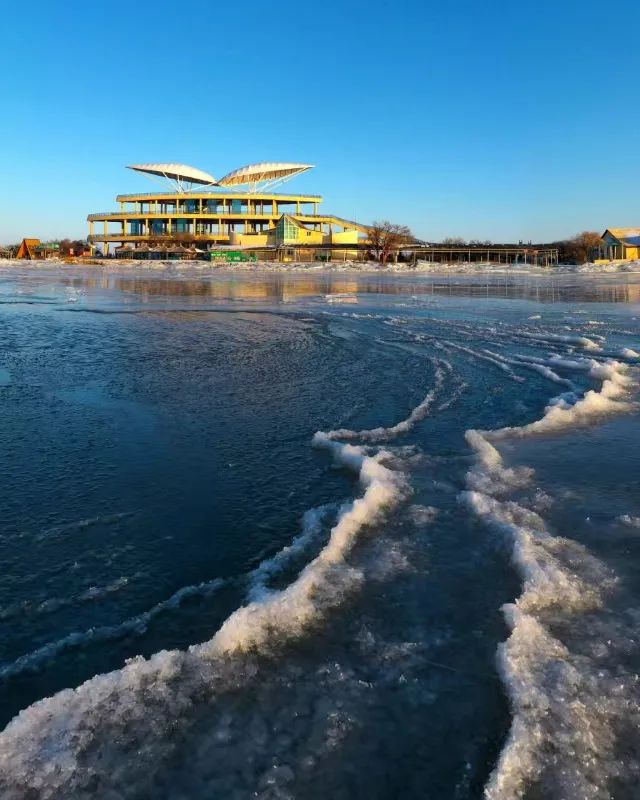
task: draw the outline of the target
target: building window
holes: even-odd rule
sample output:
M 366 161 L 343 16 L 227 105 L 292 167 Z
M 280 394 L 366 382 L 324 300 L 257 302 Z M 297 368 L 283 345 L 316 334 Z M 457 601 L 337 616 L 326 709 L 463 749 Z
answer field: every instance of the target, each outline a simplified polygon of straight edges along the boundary
M 278 222 L 276 230 L 276 235 L 279 242 L 297 241 L 299 237 L 299 227 L 290 221 L 287 217 L 283 217 Z

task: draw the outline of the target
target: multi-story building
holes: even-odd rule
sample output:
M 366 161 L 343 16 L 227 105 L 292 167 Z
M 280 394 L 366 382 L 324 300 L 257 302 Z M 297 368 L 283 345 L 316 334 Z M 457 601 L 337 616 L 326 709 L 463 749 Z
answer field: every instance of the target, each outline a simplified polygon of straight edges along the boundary
M 363 252 L 368 226 L 319 211 L 322 196 L 311 194 L 294 194 L 272 191 L 275 187 L 311 169 L 313 165 L 286 163 L 261 163 L 249 165 L 233 171 L 218 180 L 201 170 L 182 164 L 140 164 L 129 168 L 161 180 L 164 189 L 150 193 L 123 194 L 118 196 L 119 210 L 90 214 L 88 220 L 90 228 L 89 241 L 93 246 L 100 245 L 105 255 L 110 251 L 120 256 L 139 258 L 170 257 L 207 257 L 221 248 L 233 248 L 265 259 L 300 260 L 357 258 Z

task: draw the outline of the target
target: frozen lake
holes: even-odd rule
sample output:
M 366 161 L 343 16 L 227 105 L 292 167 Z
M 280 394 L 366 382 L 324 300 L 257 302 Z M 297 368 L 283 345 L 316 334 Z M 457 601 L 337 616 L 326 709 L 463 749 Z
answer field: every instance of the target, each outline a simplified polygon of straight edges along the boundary
M 640 275 L 510 274 L 473 275 L 127 271 L 17 266 L 0 271 L 0 457 L 2 468 L 0 611 L 0 793 L 3 798 L 380 798 L 546 798 L 630 800 L 638 795 L 640 544 L 638 369 L 640 362 Z

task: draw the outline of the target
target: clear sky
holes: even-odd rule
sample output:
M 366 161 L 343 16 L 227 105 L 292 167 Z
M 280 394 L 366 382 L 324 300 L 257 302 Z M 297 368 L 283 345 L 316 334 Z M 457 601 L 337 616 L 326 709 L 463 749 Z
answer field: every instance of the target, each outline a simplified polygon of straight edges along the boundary
M 455 235 L 499 241 L 551 240 L 584 230 L 640 224 L 640 46 L 640 3 L 636 0 L 451 0 L 435 3 L 422 0 L 260 3 L 213 0 L 90 3 L 16 0 L 0 8 L 0 242 L 9 243 L 28 235 L 42 238 L 87 236 L 86 213 L 115 209 L 116 193 L 153 190 L 150 180 L 124 169 L 125 164 L 160 161 L 191 164 L 219 176 L 246 163 L 269 160 L 310 162 L 318 167 L 288 186 L 325 195 L 324 209 L 365 223 L 381 217 L 409 225 L 416 234 L 432 241 Z

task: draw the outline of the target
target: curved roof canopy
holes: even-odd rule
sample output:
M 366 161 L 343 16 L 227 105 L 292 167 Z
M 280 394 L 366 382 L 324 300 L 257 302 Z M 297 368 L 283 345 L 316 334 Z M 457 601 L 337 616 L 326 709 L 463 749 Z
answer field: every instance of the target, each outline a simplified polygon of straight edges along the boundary
M 311 169 L 314 165 L 294 163 L 263 162 L 242 167 L 231 172 L 218 181 L 219 186 L 240 186 L 248 184 L 255 184 L 265 182 L 280 182 Z
M 180 183 L 187 183 L 203 185 L 217 185 L 216 179 L 211 175 L 196 168 L 184 164 L 166 163 L 156 163 L 152 164 L 146 164 L 132 165 L 127 168 L 144 173 L 174 180 Z

